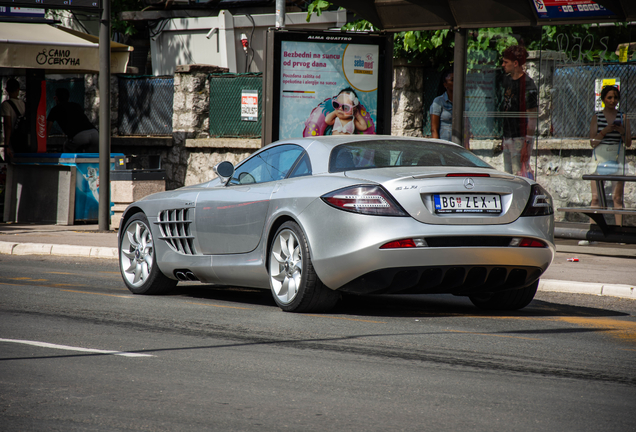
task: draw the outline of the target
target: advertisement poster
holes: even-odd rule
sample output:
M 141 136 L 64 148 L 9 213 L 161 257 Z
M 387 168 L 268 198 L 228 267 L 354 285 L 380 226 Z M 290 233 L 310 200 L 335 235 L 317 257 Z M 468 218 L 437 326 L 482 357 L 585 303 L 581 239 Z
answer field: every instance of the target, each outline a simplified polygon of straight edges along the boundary
M 249 90 L 243 89 L 241 97 L 241 121 L 258 121 L 258 90 Z
M 570 18 L 593 17 L 614 16 L 613 12 L 591 0 L 533 0 L 538 17 L 540 19 Z
M 319 36 L 317 41 L 282 41 L 280 53 L 280 88 L 279 140 L 294 137 L 340 134 L 375 134 L 378 117 L 378 98 L 380 49 L 378 45 L 322 41 Z
M 601 99 L 601 92 L 604 87 L 609 85 L 617 87 L 620 92 L 620 78 L 604 78 L 602 79 L 595 79 L 595 105 L 594 107 L 595 111 L 600 111 L 604 109 L 604 104 Z M 619 109 L 620 103 L 616 104 L 616 109 Z

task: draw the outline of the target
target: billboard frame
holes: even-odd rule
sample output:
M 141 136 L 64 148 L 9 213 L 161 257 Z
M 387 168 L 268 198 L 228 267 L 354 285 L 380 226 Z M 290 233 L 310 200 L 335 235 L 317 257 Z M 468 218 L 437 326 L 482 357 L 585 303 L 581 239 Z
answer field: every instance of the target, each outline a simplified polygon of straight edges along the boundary
M 292 31 L 275 28 L 269 28 L 267 34 L 265 57 L 264 84 L 263 88 L 264 96 L 263 125 L 261 142 L 263 146 L 280 139 L 281 80 L 282 68 L 282 61 L 281 50 L 283 42 L 317 42 L 323 44 L 335 44 L 374 45 L 378 47 L 378 57 L 377 118 L 375 124 L 376 134 L 391 135 L 391 113 L 393 66 L 393 35 L 385 32 L 377 33 L 346 32 L 340 31 L 308 31 L 296 30 Z

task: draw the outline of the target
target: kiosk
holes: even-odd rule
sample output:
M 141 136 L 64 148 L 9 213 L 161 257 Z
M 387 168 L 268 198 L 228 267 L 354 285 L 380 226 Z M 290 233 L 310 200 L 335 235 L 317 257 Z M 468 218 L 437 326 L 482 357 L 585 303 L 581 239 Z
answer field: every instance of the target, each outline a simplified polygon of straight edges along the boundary
M 72 225 L 76 222 L 94 222 L 98 220 L 99 198 L 99 153 L 24 153 L 16 154 L 12 164 L 8 165 L 6 181 L 4 208 L 4 222 L 24 222 L 53 223 L 64 225 Z M 125 164 L 124 154 L 110 153 L 110 169 L 113 170 L 118 164 Z

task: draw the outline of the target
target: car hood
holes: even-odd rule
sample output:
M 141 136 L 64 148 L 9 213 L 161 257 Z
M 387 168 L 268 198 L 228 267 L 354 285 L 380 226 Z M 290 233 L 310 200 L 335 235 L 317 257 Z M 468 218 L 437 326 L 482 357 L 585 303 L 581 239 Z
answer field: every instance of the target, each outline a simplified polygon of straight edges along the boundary
M 423 223 L 445 225 L 481 225 L 508 224 L 520 217 L 530 197 L 531 183 L 526 179 L 488 168 L 452 167 L 395 167 L 389 168 L 349 171 L 345 173 L 347 177 L 380 184 L 389 192 L 410 216 Z M 434 198 L 435 194 L 449 194 L 461 196 L 497 195 L 501 198 L 502 212 L 497 214 L 475 213 L 450 213 L 439 214 L 435 212 Z M 472 178 L 467 187 L 465 181 Z

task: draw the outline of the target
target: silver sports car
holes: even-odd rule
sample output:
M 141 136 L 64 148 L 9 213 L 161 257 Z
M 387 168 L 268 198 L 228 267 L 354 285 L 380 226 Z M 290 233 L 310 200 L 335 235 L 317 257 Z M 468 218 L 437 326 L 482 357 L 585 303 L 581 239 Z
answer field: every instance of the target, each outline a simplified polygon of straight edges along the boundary
M 119 232 L 120 270 L 126 285 L 135 294 L 158 294 L 174 287 L 179 280 L 270 289 L 277 304 L 285 311 L 326 311 L 337 303 L 341 294 L 444 293 L 468 297 L 479 308 L 516 310 L 529 304 L 536 292 L 540 277 L 550 264 L 555 253 L 552 197 L 536 182 L 496 170 L 469 151 L 453 143 L 440 140 L 385 136 L 339 136 L 282 140 L 262 148 L 236 166 L 224 161 L 213 168 L 219 177 L 202 184 L 154 194 L 130 205 L 123 215 Z

